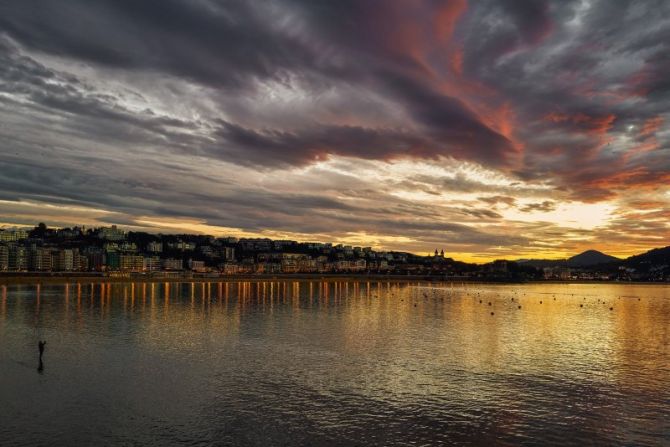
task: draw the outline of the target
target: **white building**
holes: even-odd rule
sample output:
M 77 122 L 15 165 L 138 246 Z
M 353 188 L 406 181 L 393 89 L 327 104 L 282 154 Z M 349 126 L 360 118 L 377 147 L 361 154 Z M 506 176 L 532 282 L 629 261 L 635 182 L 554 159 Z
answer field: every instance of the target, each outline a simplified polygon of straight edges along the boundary
M 146 249 L 148 252 L 155 253 L 161 253 L 163 250 L 163 246 L 162 242 L 154 241 L 150 241 L 152 242 L 149 242 Z
M 127 234 L 122 230 L 118 229 L 116 225 L 112 225 L 111 227 L 103 227 L 98 230 L 98 237 L 101 239 L 116 241 L 124 240 Z
M 0 229 L 0 242 L 14 242 L 28 238 L 28 231 L 24 229 L 14 228 L 9 229 Z
M 167 258 L 162 260 L 162 265 L 163 269 L 168 270 L 183 270 L 183 260 L 179 259 Z

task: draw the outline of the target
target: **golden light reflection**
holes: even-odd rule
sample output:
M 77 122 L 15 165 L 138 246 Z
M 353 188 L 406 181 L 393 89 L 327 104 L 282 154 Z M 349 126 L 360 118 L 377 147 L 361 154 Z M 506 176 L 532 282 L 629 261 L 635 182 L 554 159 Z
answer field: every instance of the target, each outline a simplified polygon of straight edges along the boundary
M 7 288 L 5 285 L 1 285 L 3 286 L 0 286 L 0 312 L 2 317 L 3 323 L 6 318 L 7 312 Z
M 637 376 L 631 373 L 630 365 L 635 365 L 640 374 L 652 374 L 670 384 L 670 371 L 661 360 L 670 357 L 670 288 L 650 285 L 584 284 L 544 284 L 517 286 L 386 281 L 239 281 L 208 283 L 103 283 L 95 285 L 31 286 L 27 295 L 18 288 L 3 286 L 0 290 L 0 315 L 3 322 L 12 317 L 10 309 L 24 309 L 35 316 L 35 326 L 45 319 L 63 319 L 63 330 L 83 332 L 97 321 L 107 321 L 120 315 L 125 319 L 140 317 L 143 322 L 134 334 L 138 343 L 151 345 L 158 349 L 191 348 L 205 333 L 222 343 L 233 342 L 247 336 L 249 324 L 267 336 L 297 337 L 296 342 L 326 330 L 328 347 L 346 359 L 375 355 L 375 361 L 368 363 L 366 374 L 373 378 L 357 385 L 365 393 L 384 385 L 389 391 L 422 392 L 438 384 L 443 367 L 457 358 L 464 375 L 460 383 L 465 387 L 480 374 L 516 374 L 534 378 L 564 368 L 572 374 L 586 374 L 584 380 L 614 384 L 624 390 L 638 390 Z M 427 361 L 416 370 L 407 370 L 418 355 Z M 72 311 L 72 287 L 76 287 L 76 315 Z M 102 324 L 95 331 L 115 331 L 114 326 Z

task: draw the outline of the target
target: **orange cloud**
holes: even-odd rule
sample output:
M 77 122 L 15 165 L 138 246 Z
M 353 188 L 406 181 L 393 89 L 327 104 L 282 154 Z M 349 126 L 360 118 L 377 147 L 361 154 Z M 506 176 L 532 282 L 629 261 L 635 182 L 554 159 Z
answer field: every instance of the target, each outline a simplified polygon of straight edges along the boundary
M 640 132 L 640 137 L 644 138 L 651 136 L 657 132 L 660 128 L 664 121 L 663 117 L 659 116 L 656 116 L 645 121 Z
M 644 190 L 651 191 L 658 189 L 660 185 L 664 185 L 670 182 L 670 173 L 666 172 L 650 172 L 646 167 L 640 167 L 626 171 L 620 172 L 588 181 L 583 185 L 591 188 L 616 189 L 621 189 L 634 186 L 636 190 L 640 191 Z
M 626 152 L 623 156 L 623 161 L 627 162 L 632 158 L 638 155 L 654 151 L 660 147 L 658 141 L 654 138 L 649 138 L 648 140 Z
M 436 12 L 434 26 L 438 39 L 443 42 L 447 42 L 451 40 L 458 20 L 467 9 L 467 0 L 456 0 L 448 2 Z
M 452 52 L 450 56 L 450 62 L 453 72 L 459 76 L 462 76 L 463 68 L 463 60 L 464 56 L 462 48 L 459 47 Z
M 612 127 L 617 117 L 613 114 L 609 114 L 601 116 L 591 116 L 584 113 L 580 113 L 573 115 L 566 114 L 558 112 L 551 112 L 543 117 L 543 120 L 554 123 L 568 123 L 573 125 L 576 132 L 598 135 L 606 134 Z

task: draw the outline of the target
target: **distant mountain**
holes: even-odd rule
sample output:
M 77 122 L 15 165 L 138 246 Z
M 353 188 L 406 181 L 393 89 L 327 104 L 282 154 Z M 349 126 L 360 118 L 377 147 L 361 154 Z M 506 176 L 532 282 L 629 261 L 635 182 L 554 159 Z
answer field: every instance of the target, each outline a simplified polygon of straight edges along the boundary
M 552 267 L 586 267 L 617 262 L 621 262 L 622 260 L 595 250 L 589 250 L 567 259 L 520 259 L 515 261 L 522 265 L 532 266 L 537 268 Z
M 619 267 L 623 266 L 634 269 L 637 274 L 652 275 L 642 279 L 670 281 L 670 245 L 668 247 L 653 249 L 647 252 L 624 259 L 614 257 L 595 250 L 589 250 L 567 259 L 550 260 L 544 259 L 520 259 L 515 262 L 521 265 L 530 266 L 541 269 L 547 267 L 568 267 L 590 269 L 595 268 L 613 272 L 617 271 Z
M 585 267 L 616 262 L 620 262 L 621 259 L 608 255 L 596 250 L 588 250 L 572 257 L 567 260 L 567 264 L 572 267 Z

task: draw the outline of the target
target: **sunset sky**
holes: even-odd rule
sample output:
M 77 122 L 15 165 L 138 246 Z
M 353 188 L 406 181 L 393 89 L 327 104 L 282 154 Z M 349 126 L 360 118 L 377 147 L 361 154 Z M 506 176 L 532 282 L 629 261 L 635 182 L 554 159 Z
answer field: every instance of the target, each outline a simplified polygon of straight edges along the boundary
M 438 248 L 456 259 L 479 262 L 500 258 L 555 258 L 592 248 L 623 257 L 670 243 L 670 1 L 613 0 L 444 0 L 220 0 L 10 0 L 0 2 L 0 225 L 95 226 L 113 224 L 137 230 L 280 238 L 365 245 L 424 254 Z

